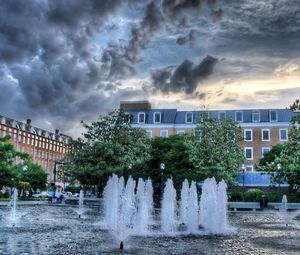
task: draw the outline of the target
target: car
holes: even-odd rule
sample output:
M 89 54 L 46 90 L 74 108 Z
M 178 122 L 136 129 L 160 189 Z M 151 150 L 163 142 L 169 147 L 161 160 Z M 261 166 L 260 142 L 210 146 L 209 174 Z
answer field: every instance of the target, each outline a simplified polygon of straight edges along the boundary
M 49 197 L 48 192 L 39 192 L 41 193 L 36 193 L 32 195 L 32 197 L 37 198 L 44 197 L 48 197 L 48 195 Z

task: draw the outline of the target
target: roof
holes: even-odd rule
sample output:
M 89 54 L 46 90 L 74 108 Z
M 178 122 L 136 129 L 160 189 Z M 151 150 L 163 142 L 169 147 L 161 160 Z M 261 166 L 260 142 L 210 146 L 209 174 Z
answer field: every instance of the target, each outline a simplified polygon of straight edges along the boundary
M 243 119 L 242 123 L 253 123 L 253 113 L 258 112 L 260 116 L 260 123 L 271 122 L 270 118 L 271 112 L 276 112 L 277 118 L 277 122 L 290 122 L 293 115 L 300 114 L 293 111 L 289 109 L 254 109 L 220 110 L 195 111 L 179 111 L 176 109 L 153 109 L 149 110 L 128 110 L 132 115 L 132 124 L 138 124 L 138 113 L 145 113 L 145 124 L 154 124 L 153 117 L 154 112 L 158 112 L 161 113 L 161 124 L 186 124 L 186 113 L 192 113 L 193 117 L 193 124 L 197 123 L 197 121 L 202 113 L 208 113 L 210 117 L 217 118 L 219 117 L 219 113 L 223 112 L 228 117 L 235 119 L 236 117 L 236 112 L 242 112 Z

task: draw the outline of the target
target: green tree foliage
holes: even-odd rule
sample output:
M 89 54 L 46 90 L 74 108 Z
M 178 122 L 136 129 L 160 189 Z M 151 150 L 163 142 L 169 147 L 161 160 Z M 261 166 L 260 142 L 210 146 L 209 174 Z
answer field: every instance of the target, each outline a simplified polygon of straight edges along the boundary
M 17 178 L 17 166 L 15 165 L 15 161 L 17 157 L 18 157 L 24 160 L 29 160 L 30 156 L 26 153 L 16 151 L 15 147 L 10 141 L 10 136 L 6 136 L 4 137 L 0 137 L 0 177 L 1 175 L 0 182 L 0 189 L 1 189 L 5 186 L 12 186 Z
M 40 166 L 32 162 L 31 156 L 25 152 L 20 152 L 16 151 L 15 147 L 10 140 L 10 136 L 6 136 L 0 139 L 0 189 L 5 186 L 7 187 L 16 185 L 17 187 L 18 183 L 28 182 L 30 186 L 29 187 L 35 191 L 38 189 L 44 189 L 46 185 L 47 181 L 47 174 L 44 169 Z M 15 164 L 17 158 L 20 158 L 21 163 Z M 23 167 L 26 166 L 26 168 Z
M 191 160 L 193 163 L 197 176 L 202 180 L 208 177 L 214 177 L 219 181 L 223 178 L 227 183 L 231 184 L 235 183 L 235 179 L 238 167 L 244 161 L 244 154 L 241 148 L 240 143 L 242 140 L 241 130 L 231 118 L 225 118 L 217 119 L 208 117 L 207 114 L 203 114 L 200 118 L 196 128 L 194 136 L 192 136 L 190 141 L 191 155 Z
M 152 149 L 151 154 L 151 159 L 147 165 L 145 173 L 145 177 L 149 176 L 153 182 L 156 187 L 160 184 L 161 180 L 165 180 L 168 178 L 173 178 L 174 186 L 177 188 L 181 187 L 182 182 L 186 178 L 189 180 L 193 180 L 197 181 L 198 177 L 195 171 L 193 171 L 193 166 L 189 156 L 189 147 L 186 141 L 188 136 L 181 136 L 176 135 L 165 138 L 161 137 L 156 137 L 151 140 L 151 145 Z M 165 163 L 165 169 L 163 170 L 160 169 L 160 164 Z
M 27 162 L 27 169 L 25 172 L 23 169 L 23 176 L 22 181 L 29 182 L 31 190 L 32 189 L 35 193 L 38 189 L 40 190 L 44 190 L 46 187 L 47 179 L 47 175 L 48 175 L 44 169 L 39 165 L 36 164 L 32 162 Z
M 259 160 L 257 167 L 258 170 L 262 170 L 263 168 L 263 166 L 267 166 L 267 164 L 271 162 L 275 162 L 276 157 L 278 157 L 281 153 L 283 149 L 283 145 L 282 144 L 278 144 L 274 146 L 273 146 L 270 151 L 266 152 L 264 155 L 264 157 Z
M 265 171 L 271 174 L 273 183 L 281 183 L 288 182 L 291 192 L 299 190 L 300 184 L 300 130 L 299 126 L 300 122 L 300 107 L 299 100 L 296 100 L 289 108 L 294 111 L 295 115 L 292 118 L 291 123 L 292 127 L 289 133 L 289 137 L 287 142 L 282 145 L 280 153 L 276 153 L 275 158 L 271 158 L 259 167 L 259 171 Z
M 72 152 L 68 155 L 65 167 L 66 175 L 77 180 L 82 184 L 87 185 L 95 185 L 102 186 L 106 181 L 109 175 L 113 173 L 124 174 L 127 170 L 129 165 L 132 165 L 133 170 L 136 166 L 143 165 L 149 158 L 150 146 L 150 142 L 144 130 L 132 127 L 129 122 L 129 116 L 118 110 L 107 115 L 99 117 L 98 121 L 94 122 L 90 125 L 84 124 L 84 126 L 87 130 L 83 138 L 78 139 L 72 143 Z

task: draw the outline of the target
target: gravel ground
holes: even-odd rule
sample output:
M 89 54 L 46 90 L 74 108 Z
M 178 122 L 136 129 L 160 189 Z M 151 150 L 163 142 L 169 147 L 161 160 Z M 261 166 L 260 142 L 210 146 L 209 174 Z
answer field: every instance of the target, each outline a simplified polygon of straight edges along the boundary
M 166 237 L 153 236 L 147 237 L 130 237 L 124 244 L 124 251 L 119 251 L 117 242 L 109 231 L 100 228 L 100 208 L 92 208 L 86 212 L 84 218 L 78 219 L 74 208 L 66 207 L 38 206 L 21 206 L 17 208 L 21 220 L 13 228 L 7 220 L 8 208 L 0 208 L 0 255 L 29 254 L 39 254 L 43 255 L 54 254 L 60 255 L 67 254 L 156 254 L 220 254 L 224 255 L 228 254 L 254 254 L 300 254 L 300 218 L 295 218 L 287 228 L 274 211 L 259 213 L 242 212 L 234 213 L 229 213 L 229 224 L 235 228 L 235 233 L 227 236 L 188 236 Z

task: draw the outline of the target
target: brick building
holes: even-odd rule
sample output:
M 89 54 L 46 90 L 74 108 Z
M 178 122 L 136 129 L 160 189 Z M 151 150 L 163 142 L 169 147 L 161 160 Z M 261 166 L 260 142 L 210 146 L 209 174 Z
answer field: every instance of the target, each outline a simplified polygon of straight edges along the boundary
M 131 115 L 131 123 L 135 126 L 145 129 L 149 137 L 161 136 L 162 137 L 167 137 L 171 135 L 180 135 L 191 132 L 197 126 L 197 120 L 201 114 L 206 114 L 212 118 L 232 118 L 238 123 L 242 129 L 244 139 L 241 145 L 244 150 L 246 159 L 245 164 L 245 170 L 248 172 L 254 172 L 256 162 L 263 157 L 264 153 L 268 151 L 275 145 L 279 143 L 283 143 L 288 140 L 288 132 L 291 127 L 290 122 L 291 118 L 294 114 L 298 114 L 289 109 L 265 109 L 229 110 L 187 111 L 179 111 L 176 109 L 152 109 L 151 104 L 147 101 L 121 101 L 120 108 Z
M 55 132 L 51 132 L 32 126 L 30 119 L 27 119 L 26 123 L 2 116 L 0 116 L 0 136 L 11 135 L 11 141 L 15 144 L 17 151 L 25 152 L 29 153 L 32 157 L 34 162 L 40 165 L 47 171 L 48 175 L 48 182 L 51 183 L 55 180 L 53 175 L 55 167 L 57 173 L 56 178 L 56 186 L 63 186 L 59 177 L 59 173 L 62 161 L 64 157 L 68 151 L 68 145 L 70 141 L 71 137 L 58 132 L 60 131 L 55 129 Z

